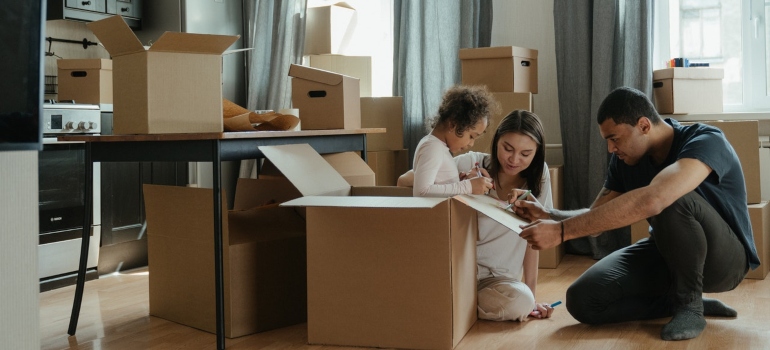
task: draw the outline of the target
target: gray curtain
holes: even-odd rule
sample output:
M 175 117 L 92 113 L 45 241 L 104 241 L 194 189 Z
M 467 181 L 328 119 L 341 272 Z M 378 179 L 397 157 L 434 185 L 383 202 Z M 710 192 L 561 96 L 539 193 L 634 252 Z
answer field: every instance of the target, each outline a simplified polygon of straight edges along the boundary
M 403 96 L 404 112 L 404 147 L 409 150 L 410 167 L 413 159 L 414 150 L 422 137 L 426 135 L 425 120 L 436 114 L 443 92 L 453 85 L 460 83 L 461 79 L 458 53 L 460 48 L 465 48 L 489 46 L 491 41 L 492 11 L 492 0 L 426 0 L 416 1 L 394 0 L 394 43 L 393 96 Z
M 652 60 L 653 0 L 554 0 L 555 35 L 560 118 L 564 160 L 564 187 L 565 209 L 575 209 L 589 207 L 603 186 L 609 156 L 605 140 L 600 136 L 596 116 L 599 105 L 610 91 L 617 87 L 628 86 L 641 90 L 651 97 L 652 89 Z M 607 232 L 596 238 L 589 237 L 568 242 L 567 248 L 569 252 L 580 254 L 590 254 L 598 260 L 615 250 L 630 244 L 630 229 L 623 228 Z
M 244 0 L 245 44 L 251 49 L 247 54 L 247 108 L 251 110 L 262 110 L 266 109 L 277 110 L 291 107 L 291 87 L 288 72 L 290 64 L 301 64 L 304 45 L 306 0 Z M 255 177 L 255 160 L 243 160 L 241 164 L 239 177 Z

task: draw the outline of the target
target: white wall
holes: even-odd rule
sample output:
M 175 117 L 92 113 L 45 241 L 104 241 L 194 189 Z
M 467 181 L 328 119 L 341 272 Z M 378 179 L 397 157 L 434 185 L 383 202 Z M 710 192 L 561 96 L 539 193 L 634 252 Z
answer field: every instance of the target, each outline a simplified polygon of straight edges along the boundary
M 40 349 L 39 298 L 39 286 L 37 262 L 38 228 L 38 170 L 37 151 L 18 151 L 16 152 L 0 152 L 0 224 L 0 281 L 0 337 L 1 341 L 0 348 L 7 349 Z
M 515 46 L 538 50 L 538 94 L 534 95 L 534 111 L 543 121 L 547 144 L 561 144 L 556 67 L 554 26 L 553 15 L 553 1 L 533 0 L 493 0 L 493 9 L 492 46 Z M 547 154 L 549 163 L 561 163 L 561 149 L 548 149 Z

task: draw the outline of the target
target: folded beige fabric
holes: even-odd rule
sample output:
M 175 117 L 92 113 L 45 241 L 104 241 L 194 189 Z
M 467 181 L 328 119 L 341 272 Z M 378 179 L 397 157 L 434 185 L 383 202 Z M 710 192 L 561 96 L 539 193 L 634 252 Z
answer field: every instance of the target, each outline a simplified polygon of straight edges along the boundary
M 258 113 L 251 111 L 223 98 L 223 119 L 224 130 L 232 132 L 237 131 L 281 131 L 290 130 L 297 126 L 300 119 L 292 115 L 286 115 L 274 112 L 262 113 Z

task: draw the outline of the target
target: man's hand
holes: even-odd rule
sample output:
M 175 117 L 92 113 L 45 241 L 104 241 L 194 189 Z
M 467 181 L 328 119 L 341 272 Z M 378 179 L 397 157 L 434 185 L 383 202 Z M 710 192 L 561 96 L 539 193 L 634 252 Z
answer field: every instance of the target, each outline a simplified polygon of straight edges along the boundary
M 521 238 L 526 240 L 534 250 L 542 250 L 557 246 L 561 243 L 561 222 L 550 220 L 537 220 L 527 225 L 521 225 L 522 231 L 519 235 Z
M 529 221 L 533 221 L 545 219 L 550 219 L 550 213 L 537 200 L 531 193 L 526 200 L 518 200 L 517 198 L 525 193 L 525 190 L 515 189 L 509 194 L 508 203 L 514 203 L 513 210 L 517 215 Z

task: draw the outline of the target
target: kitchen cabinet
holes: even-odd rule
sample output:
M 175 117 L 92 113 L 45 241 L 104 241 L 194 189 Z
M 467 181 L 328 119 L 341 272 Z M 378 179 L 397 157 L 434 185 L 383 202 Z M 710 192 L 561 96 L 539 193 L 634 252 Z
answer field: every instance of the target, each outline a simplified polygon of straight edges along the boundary
M 100 20 L 113 15 L 121 15 L 132 29 L 136 30 L 140 30 L 142 26 L 142 0 L 48 0 L 47 15 L 47 20 L 65 19 L 90 22 Z

